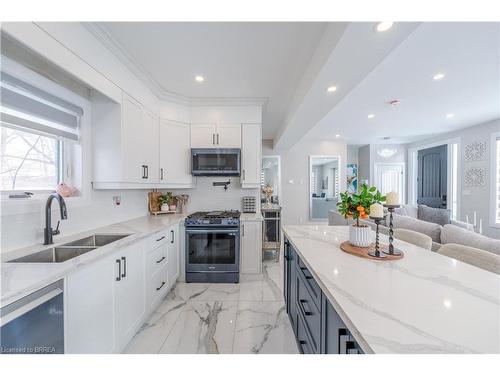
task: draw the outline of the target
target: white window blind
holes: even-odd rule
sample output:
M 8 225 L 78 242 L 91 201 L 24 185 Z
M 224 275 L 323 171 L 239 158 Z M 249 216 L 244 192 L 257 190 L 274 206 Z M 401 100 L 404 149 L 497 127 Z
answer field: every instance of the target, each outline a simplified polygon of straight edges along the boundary
M 79 138 L 79 131 L 80 121 L 83 111 L 80 107 L 68 102 L 32 85 L 4 72 L 1 72 L 0 113 L 0 122 L 2 126 L 30 132 L 56 138 L 62 138 L 77 141 Z
M 500 224 L 500 138 L 497 138 L 495 143 L 496 147 L 496 159 L 495 164 L 496 174 L 494 188 L 495 186 L 495 194 L 496 200 L 495 205 L 496 209 L 495 216 L 495 222 L 496 224 Z

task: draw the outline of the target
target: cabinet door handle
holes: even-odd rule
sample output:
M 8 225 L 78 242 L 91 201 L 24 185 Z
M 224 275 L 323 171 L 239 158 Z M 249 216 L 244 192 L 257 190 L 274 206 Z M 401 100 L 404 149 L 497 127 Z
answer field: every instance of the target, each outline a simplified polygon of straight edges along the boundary
M 163 168 L 160 168 L 160 179 L 163 180 L 164 178 L 164 172 Z
M 245 234 L 245 224 L 242 224 L 242 235 L 244 238 Z
M 215 134 L 212 134 L 212 142 L 214 146 L 215 144 Z
M 126 276 L 126 257 L 121 257 L 121 260 L 123 260 L 123 272 L 121 276 L 123 278 L 127 277 Z
M 146 164 L 145 169 L 146 167 L 146 177 L 144 178 L 148 179 L 149 177 L 149 172 L 148 168 L 149 168 Z
M 217 145 L 219 145 L 219 134 L 217 134 Z
M 158 242 L 164 239 L 166 236 L 163 236 L 157 239 L 155 240 Z
M 156 291 L 159 291 L 166 283 L 167 282 L 162 282 L 160 287 L 156 288 Z
M 142 167 L 142 178 L 145 179 L 145 165 L 140 166 Z
M 303 310 L 305 315 L 307 316 L 311 316 L 314 315 L 310 312 L 306 310 L 305 305 L 307 302 L 307 300 L 301 299 L 299 299 L 299 301 L 302 307 L 302 311 Z
M 157 264 L 161 263 L 162 261 L 166 259 L 166 258 L 164 255 L 162 258 L 156 261 Z
M 351 354 L 350 351 L 351 350 L 352 350 L 356 349 L 356 345 L 354 341 L 349 341 L 351 340 L 347 341 L 346 342 L 346 353 L 344 354 Z
M 115 281 L 120 281 L 121 279 L 121 263 L 120 259 L 116 259 L 116 263 L 118 263 L 118 275 L 115 279 Z
M 242 176 L 243 178 L 241 179 L 245 180 L 246 178 L 246 173 L 244 172 L 246 172 L 244 168 L 242 172 Z
M 174 241 L 174 232 L 175 231 L 171 230 L 171 242 L 173 245 Z

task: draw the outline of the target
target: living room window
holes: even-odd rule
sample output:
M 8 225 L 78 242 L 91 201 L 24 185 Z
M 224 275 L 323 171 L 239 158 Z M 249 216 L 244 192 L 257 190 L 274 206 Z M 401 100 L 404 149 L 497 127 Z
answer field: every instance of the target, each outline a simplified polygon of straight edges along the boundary
M 491 191 L 492 205 L 491 220 L 492 226 L 500 227 L 500 132 L 498 133 L 492 134 L 491 149 L 491 158 L 492 174 Z

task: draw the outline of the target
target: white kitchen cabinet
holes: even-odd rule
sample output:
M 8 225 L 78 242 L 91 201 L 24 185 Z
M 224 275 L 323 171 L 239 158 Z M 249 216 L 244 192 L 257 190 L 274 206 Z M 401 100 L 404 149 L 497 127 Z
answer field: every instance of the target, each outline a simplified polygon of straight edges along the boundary
M 132 188 L 150 184 L 158 184 L 159 180 L 159 124 L 158 117 L 150 112 L 134 99 L 123 92 L 122 103 L 116 103 L 95 92 L 91 97 L 92 105 L 92 135 L 94 171 L 93 183 L 95 188 Z
M 114 338 L 115 330 L 114 322 L 115 312 L 114 299 L 115 279 L 117 272 L 115 257 L 109 257 L 92 264 L 68 276 L 66 280 L 65 301 L 65 347 L 65 352 L 74 354 L 113 353 L 115 346 Z
M 241 148 L 241 135 L 242 131 L 241 124 L 218 124 L 217 126 L 216 143 L 217 147 L 224 148 Z
M 242 124 L 242 133 L 241 140 L 242 138 L 241 156 L 242 160 L 241 175 L 240 179 L 242 188 L 260 188 L 261 162 L 261 145 L 262 141 L 261 136 L 261 124 Z
M 217 128 L 216 124 L 191 124 L 191 148 L 216 148 L 216 138 Z
M 169 285 L 169 289 L 174 286 L 180 274 L 180 252 L 179 229 L 179 225 L 177 224 L 169 228 L 169 240 L 170 238 L 168 253 L 168 269 Z
M 121 351 L 141 326 L 146 313 L 145 288 L 145 273 L 144 252 L 141 247 L 133 246 L 120 252 L 119 259 L 121 262 L 121 276 L 115 280 L 115 332 L 116 348 Z
M 110 257 L 98 261 L 68 276 L 66 282 L 66 349 L 68 353 L 105 353 L 120 352 L 136 332 L 146 318 L 144 250 L 141 246 L 134 245 L 126 248 Z
M 241 124 L 191 124 L 191 148 L 241 148 Z
M 243 274 L 260 274 L 262 271 L 262 221 L 241 221 L 241 228 L 240 257 L 241 258 L 240 267 L 240 272 Z
M 190 126 L 187 124 L 165 120 L 160 120 L 159 141 L 160 146 L 159 153 L 159 164 L 160 162 L 159 179 L 161 185 L 167 185 L 170 187 L 189 187 L 194 182 L 191 173 L 191 165 L 190 161 L 191 157 L 190 132 Z

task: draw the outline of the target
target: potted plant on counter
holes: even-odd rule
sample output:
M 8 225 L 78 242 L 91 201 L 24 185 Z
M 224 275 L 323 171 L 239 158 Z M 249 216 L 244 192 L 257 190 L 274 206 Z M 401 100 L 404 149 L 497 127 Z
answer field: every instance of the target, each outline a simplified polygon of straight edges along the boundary
M 372 242 L 372 234 L 371 227 L 365 224 L 360 223 L 360 219 L 369 219 L 370 210 L 370 206 L 375 203 L 380 203 L 385 201 L 385 197 L 377 190 L 375 186 L 370 187 L 363 183 L 358 193 L 350 193 L 348 192 L 340 193 L 340 200 L 337 206 L 338 206 L 339 211 L 346 219 L 351 218 L 355 220 L 354 224 L 349 226 L 349 242 L 353 245 L 359 247 L 369 247 Z
M 170 211 L 176 211 L 177 209 L 177 197 L 172 194 L 174 193 L 170 192 L 167 192 L 166 197 L 167 197 L 167 201 L 169 208 Z
M 167 195 L 162 195 L 158 197 L 158 201 L 160 205 L 160 210 L 163 212 L 168 212 L 169 210 L 169 200 Z

